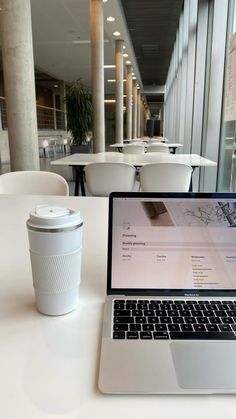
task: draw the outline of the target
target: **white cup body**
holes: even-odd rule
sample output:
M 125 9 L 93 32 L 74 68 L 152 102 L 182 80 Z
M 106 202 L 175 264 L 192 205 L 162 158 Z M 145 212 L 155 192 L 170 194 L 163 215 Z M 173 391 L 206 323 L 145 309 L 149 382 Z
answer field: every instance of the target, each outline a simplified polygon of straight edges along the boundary
M 79 214 L 70 210 L 69 214 L 53 219 L 51 224 L 47 219 L 45 213 L 42 220 L 40 220 L 40 213 L 37 221 L 30 213 L 30 218 L 27 222 L 30 251 L 31 264 L 33 279 L 33 284 L 35 291 L 37 309 L 43 314 L 52 315 L 60 315 L 65 314 L 73 310 L 77 307 L 79 299 L 79 290 L 81 266 L 82 232 L 82 221 Z M 51 212 L 53 207 L 49 207 Z M 74 218 L 72 221 L 70 215 Z

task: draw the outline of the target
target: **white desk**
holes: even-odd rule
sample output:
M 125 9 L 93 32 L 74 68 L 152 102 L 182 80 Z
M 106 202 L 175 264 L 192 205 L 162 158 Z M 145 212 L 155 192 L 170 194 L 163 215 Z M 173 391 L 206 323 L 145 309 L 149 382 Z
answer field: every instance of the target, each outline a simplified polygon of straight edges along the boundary
M 169 148 L 171 153 L 174 154 L 176 153 L 176 149 L 180 147 L 183 147 L 183 144 L 179 143 L 166 143 L 166 144 Z M 116 143 L 109 145 L 109 147 L 114 148 L 115 148 L 120 152 L 122 152 L 122 148 L 125 146 L 128 146 L 133 144 L 131 143 L 128 144 L 124 143 Z M 135 143 L 136 144 L 144 145 L 145 148 L 147 148 L 152 145 L 150 142 L 148 145 L 146 141 L 140 141 Z M 155 146 L 155 141 L 153 141 L 153 146 L 154 144 Z M 158 143 L 160 143 L 160 144 L 164 141 Z
M 161 162 L 168 163 L 183 163 L 191 165 L 193 169 L 202 166 L 217 166 L 216 162 L 207 159 L 195 154 L 177 154 L 160 153 L 132 154 L 126 154 L 115 152 L 105 152 L 92 154 L 87 153 L 79 154 L 73 154 L 57 160 L 51 161 L 51 165 L 57 165 L 72 166 L 76 168 L 75 191 L 75 196 L 77 196 L 79 191 L 79 186 L 81 186 L 82 195 L 85 195 L 83 179 L 83 168 L 90 163 L 97 162 L 124 162 L 129 163 L 136 167 L 140 167 L 149 163 L 157 163 Z
M 142 419 L 147 416 L 156 419 L 222 419 L 222 415 L 227 419 L 235 419 L 235 396 L 107 396 L 100 394 L 97 387 L 98 364 L 100 353 L 100 347 L 103 305 L 105 293 L 107 237 L 107 198 L 98 198 L 17 196 L 1 195 L 0 200 L 1 215 L 0 220 L 1 235 L 0 240 L 1 249 L 0 256 L 1 275 L 0 280 L 0 390 L 1 419 L 112 419 L 129 418 Z M 26 229 L 25 224 L 29 211 L 40 202 L 66 206 L 80 209 L 84 220 L 83 250 L 82 259 L 82 278 L 79 308 L 72 313 L 59 317 L 49 317 L 39 314 L 35 309 Z

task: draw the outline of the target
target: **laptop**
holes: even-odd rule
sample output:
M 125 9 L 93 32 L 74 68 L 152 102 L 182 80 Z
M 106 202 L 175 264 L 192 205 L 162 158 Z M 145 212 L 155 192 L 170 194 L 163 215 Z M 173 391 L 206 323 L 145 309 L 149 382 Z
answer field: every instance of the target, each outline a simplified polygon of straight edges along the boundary
M 117 193 L 110 194 L 109 205 L 107 297 L 105 305 L 99 376 L 99 388 L 102 393 L 125 394 L 169 394 L 236 393 L 236 387 L 236 194 L 222 193 Z

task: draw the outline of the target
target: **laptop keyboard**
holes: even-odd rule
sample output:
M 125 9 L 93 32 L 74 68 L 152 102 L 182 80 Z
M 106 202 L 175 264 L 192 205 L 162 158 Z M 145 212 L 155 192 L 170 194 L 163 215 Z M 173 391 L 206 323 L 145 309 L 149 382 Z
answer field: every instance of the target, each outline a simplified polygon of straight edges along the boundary
M 236 301 L 215 301 L 171 300 L 121 300 L 113 300 L 113 339 L 131 339 L 154 340 L 165 340 L 169 339 L 180 340 L 205 340 L 236 340 Z

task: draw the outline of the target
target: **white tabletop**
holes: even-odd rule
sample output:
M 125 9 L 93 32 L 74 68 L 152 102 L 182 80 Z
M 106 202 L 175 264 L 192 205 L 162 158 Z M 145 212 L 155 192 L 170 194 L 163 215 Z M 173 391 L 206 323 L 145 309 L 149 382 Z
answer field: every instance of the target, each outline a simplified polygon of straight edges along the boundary
M 235 418 L 235 396 L 107 396 L 100 394 L 97 388 L 97 378 L 100 349 L 103 306 L 105 295 L 107 238 L 107 198 L 97 198 L 21 196 L 1 195 L 0 200 L 1 213 L 0 224 L 1 231 L 0 240 L 1 247 L 0 258 L 1 273 L 0 280 L 0 343 L 0 395 L 1 419 L 111 419 L 130 418 L 141 419 L 148 417 L 159 419 L 197 419 L 222 418 L 231 419 Z M 82 277 L 79 308 L 66 316 L 48 317 L 40 314 L 35 310 L 26 227 L 25 223 L 29 212 L 36 205 L 42 203 L 61 205 L 80 210 L 84 220 L 82 264 Z
M 207 159 L 198 155 L 194 154 L 181 154 L 157 153 L 133 154 L 126 154 L 115 152 L 105 152 L 101 153 L 90 153 L 73 154 L 63 158 L 57 160 L 51 161 L 51 165 L 65 165 L 80 166 L 84 166 L 90 163 L 97 162 L 124 162 L 129 163 L 135 166 L 142 166 L 149 163 L 154 163 L 163 162 L 167 163 L 174 162 L 189 164 L 193 167 L 206 166 L 217 166 L 216 162 Z
M 110 145 L 109 146 L 109 147 L 114 148 L 123 148 L 125 146 L 130 146 L 135 145 L 131 143 L 128 144 L 124 143 L 115 143 Z M 182 147 L 183 147 L 183 144 L 179 143 L 166 143 L 166 145 L 170 148 L 177 147 L 175 148 Z M 143 146 L 148 147 L 154 145 L 155 145 L 155 141 L 152 141 L 152 143 L 148 143 L 144 141 L 141 141 L 134 144 L 137 145 L 135 144 L 145 145 Z M 157 142 L 157 144 L 162 144 L 162 142 Z

